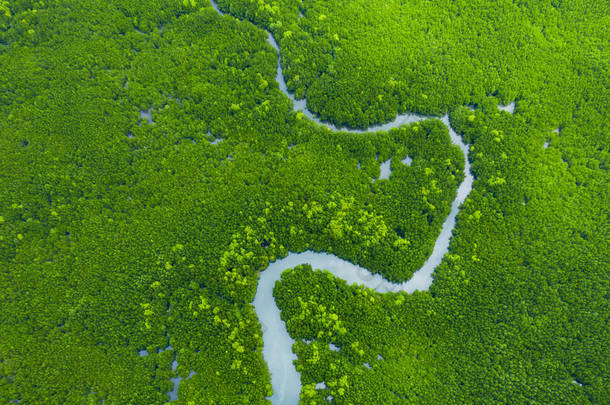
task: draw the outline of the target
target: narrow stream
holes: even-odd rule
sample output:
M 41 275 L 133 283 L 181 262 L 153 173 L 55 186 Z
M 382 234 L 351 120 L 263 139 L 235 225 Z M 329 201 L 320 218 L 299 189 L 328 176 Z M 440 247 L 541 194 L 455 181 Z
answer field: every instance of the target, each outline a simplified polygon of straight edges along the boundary
M 277 72 L 276 79 L 282 92 L 293 101 L 293 109 L 301 112 L 311 120 L 332 130 L 356 133 L 384 131 L 407 124 L 433 118 L 439 118 L 448 128 L 452 142 L 460 147 L 465 159 L 465 177 L 458 188 L 456 197 L 452 204 L 450 213 L 444 222 L 440 233 L 436 241 L 431 255 L 420 269 L 415 272 L 410 280 L 402 283 L 391 283 L 377 274 L 373 274 L 366 269 L 329 254 L 306 251 L 302 253 L 291 253 L 286 257 L 270 264 L 268 268 L 261 272 L 255 297 L 253 304 L 259 320 L 263 326 L 263 355 L 271 374 L 271 381 L 274 393 L 270 399 L 273 404 L 289 405 L 298 404 L 301 387 L 300 376 L 292 363 L 297 357 L 292 351 L 293 340 L 288 334 L 273 297 L 273 288 L 283 271 L 305 263 L 309 264 L 315 269 L 326 269 L 336 277 L 344 279 L 347 283 L 363 285 L 379 292 L 402 291 L 410 293 L 416 290 L 427 291 L 433 281 L 432 274 L 447 252 L 459 209 L 472 189 L 473 180 L 468 159 L 468 147 L 450 125 L 448 115 L 440 117 L 426 116 L 410 113 L 398 115 L 393 121 L 363 129 L 353 129 L 339 128 L 330 123 L 322 122 L 307 109 L 305 100 L 297 100 L 288 92 L 279 58 L 279 46 L 269 31 L 267 41 L 278 51 Z M 213 7 L 219 14 L 223 15 L 214 0 L 210 0 Z M 514 104 L 504 107 L 511 112 Z

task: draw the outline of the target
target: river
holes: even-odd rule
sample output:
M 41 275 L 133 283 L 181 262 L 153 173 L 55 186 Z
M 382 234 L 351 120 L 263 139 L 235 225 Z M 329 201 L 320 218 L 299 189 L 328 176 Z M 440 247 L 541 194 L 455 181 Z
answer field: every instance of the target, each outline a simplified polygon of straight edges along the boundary
M 284 323 L 280 317 L 280 312 L 273 298 L 273 287 L 284 270 L 308 263 L 315 269 L 326 269 L 336 277 L 343 279 L 349 284 L 359 284 L 373 289 L 379 292 L 402 291 L 410 293 L 416 290 L 427 291 L 433 281 L 432 274 L 447 252 L 459 209 L 472 189 L 473 179 L 468 158 L 468 147 L 450 125 L 448 115 L 440 117 L 426 116 L 410 113 L 398 115 L 393 121 L 363 129 L 339 128 L 332 124 L 321 121 L 307 109 L 305 100 L 297 100 L 288 92 L 279 58 L 280 48 L 271 33 L 267 32 L 269 44 L 278 52 L 276 79 L 280 89 L 293 103 L 293 110 L 301 112 L 311 120 L 334 131 L 358 133 L 384 131 L 414 122 L 435 118 L 440 119 L 448 128 L 451 141 L 459 147 L 465 157 L 465 177 L 458 188 L 456 197 L 452 204 L 450 214 L 444 221 L 441 232 L 435 242 L 432 253 L 423 266 L 414 273 L 411 279 L 403 283 L 393 283 L 384 279 L 379 275 L 330 254 L 307 251 L 300 253 L 290 253 L 284 258 L 271 263 L 268 268 L 261 272 L 253 305 L 263 328 L 263 356 L 270 370 L 273 395 L 269 398 L 273 404 L 289 405 L 298 404 L 301 387 L 300 376 L 292 363 L 297 357 L 292 351 L 293 340 L 288 334 Z M 215 1 L 211 0 L 212 5 L 219 14 L 224 15 L 219 9 Z M 504 108 L 512 113 L 513 104 Z

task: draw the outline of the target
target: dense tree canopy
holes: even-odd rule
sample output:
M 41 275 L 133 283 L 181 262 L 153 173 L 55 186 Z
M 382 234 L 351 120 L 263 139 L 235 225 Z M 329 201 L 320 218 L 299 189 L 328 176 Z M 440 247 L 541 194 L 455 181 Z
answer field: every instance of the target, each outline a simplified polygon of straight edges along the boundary
M 473 169 L 477 178 L 474 188 L 459 214 L 457 229 L 450 252 L 436 272 L 430 294 L 378 293 L 337 280 L 332 275 L 302 267 L 286 273 L 273 291 L 291 336 L 297 340 L 295 347 L 304 387 L 326 382 L 325 389 L 301 391 L 302 403 L 319 403 L 330 394 L 338 403 L 444 403 L 449 398 L 456 403 L 605 403 L 608 399 L 609 355 L 606 342 L 610 339 L 608 325 L 608 206 L 598 198 L 608 195 L 607 175 L 597 168 L 587 168 L 574 163 L 579 158 L 587 161 L 581 148 L 566 147 L 565 155 L 554 147 L 543 148 L 545 134 L 557 143 L 559 138 L 532 130 L 522 117 L 497 112 L 492 106 L 475 113 L 465 108 L 456 111 L 451 121 L 472 145 Z M 329 349 L 329 342 L 340 348 L 338 352 Z M 332 325 L 323 321 L 332 316 Z
M 607 46 L 608 36 L 604 28 L 610 24 L 607 2 L 536 0 L 502 0 L 491 2 L 483 0 L 389 0 L 382 2 L 359 0 L 218 0 L 221 8 L 271 30 L 280 44 L 286 82 L 298 98 L 306 98 L 309 109 L 335 124 L 363 127 L 393 118 L 397 112 L 412 111 L 437 115 L 461 105 L 483 103 L 491 94 L 506 104 L 518 98 L 518 109 L 540 124 L 557 126 L 567 124 L 583 98 L 600 97 L 608 87 L 610 51 Z
M 379 295 L 305 266 L 286 273 L 274 292 L 298 354 L 305 403 L 320 403 L 330 395 L 336 403 L 418 403 L 422 402 L 607 403 L 610 399 L 609 307 L 609 60 L 606 4 L 569 1 L 500 3 L 398 2 L 220 1 L 221 8 L 250 22 L 218 14 L 203 1 L 0 0 L 0 336 L 0 402 L 28 404 L 161 404 L 167 401 L 172 377 L 182 376 L 177 403 L 264 403 L 271 392 L 269 374 L 261 353 L 262 329 L 251 304 L 260 270 L 289 251 L 329 251 L 395 281 L 407 280 L 428 256 L 463 176 L 464 158 L 439 120 L 430 120 L 382 133 L 333 133 L 295 112 L 275 81 L 277 54 L 265 40 L 264 26 L 279 39 L 288 86 L 325 120 L 357 126 L 381 122 L 404 110 L 436 113 L 451 110 L 451 122 L 469 144 L 475 184 L 459 215 L 449 254 L 435 273 L 435 281 L 429 293 Z M 497 111 L 497 103 L 517 99 L 516 115 Z M 392 174 L 388 180 L 378 180 L 380 163 L 391 158 Z M 409 167 L 400 163 L 407 155 L 414 160 Z M 458 105 L 476 103 L 476 112 Z

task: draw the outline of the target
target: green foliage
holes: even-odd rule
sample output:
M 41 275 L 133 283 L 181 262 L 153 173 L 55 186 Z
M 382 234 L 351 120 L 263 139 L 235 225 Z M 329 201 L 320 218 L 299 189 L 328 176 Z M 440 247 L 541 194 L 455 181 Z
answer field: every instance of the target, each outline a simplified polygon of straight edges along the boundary
M 265 42 L 265 33 L 251 24 L 221 16 L 201 1 L 0 1 L 0 254 L 0 402 L 39 404 L 163 404 L 173 377 L 197 373 L 180 384 L 178 403 L 265 403 L 272 387 L 262 355 L 262 329 L 251 305 L 259 271 L 289 251 L 330 251 L 397 282 L 408 279 L 429 254 L 463 177 L 464 160 L 439 121 L 432 120 L 377 134 L 331 133 L 294 112 L 275 81 L 277 53 Z M 379 295 L 306 268 L 286 273 L 274 292 L 290 333 L 296 337 L 305 402 L 320 401 L 331 392 L 337 403 L 447 402 L 608 403 L 608 316 L 608 131 L 607 60 L 600 3 L 583 8 L 578 2 L 510 4 L 508 11 L 479 4 L 405 4 L 409 24 L 401 13 L 379 33 L 377 19 L 393 13 L 398 5 L 357 2 L 303 3 L 304 18 L 298 19 L 298 2 L 226 1 L 220 7 L 271 29 L 282 44 L 282 61 L 290 87 L 324 118 L 356 126 L 382 121 L 405 109 L 440 112 L 466 102 L 478 103 L 478 110 L 456 109 L 451 120 L 469 144 L 476 186 L 461 210 L 450 253 L 439 267 L 430 293 Z M 519 96 L 516 116 L 497 112 L 496 104 Z M 380 162 L 392 158 L 390 179 L 378 180 Z M 439 37 L 435 48 L 421 38 L 425 29 Z M 444 8 L 457 23 L 447 24 L 435 17 Z M 367 62 L 358 76 L 354 60 Z M 414 159 L 411 167 L 399 163 L 407 155 Z M 518 20 L 516 41 L 507 41 Z M 314 387 L 325 380 L 326 396 Z M 152 123 L 139 115 L 150 108 Z M 328 349 L 329 341 L 342 348 L 338 353 Z
M 259 272 L 289 249 L 332 250 L 396 279 L 407 279 L 425 258 L 454 195 L 463 162 L 440 123 L 427 123 L 386 134 L 356 136 L 333 134 L 298 119 L 275 83 L 275 56 L 261 32 L 249 24 L 219 17 L 212 9 L 193 10 L 177 1 L 148 9 L 140 5 L 70 2 L 70 6 L 54 4 L 44 9 L 45 20 L 36 22 L 36 46 L 14 26 L 1 33 L 6 47 L 0 52 L 2 87 L 0 134 L 2 185 L 0 189 L 0 258 L 6 271 L 2 273 L 2 379 L 0 398 L 32 403 L 79 403 L 102 398 L 111 403 L 164 403 L 171 388 L 171 362 L 176 354 L 181 374 L 198 373 L 180 384 L 180 398 L 202 403 L 263 402 L 270 389 L 269 376 L 261 355 L 262 334 L 251 305 Z M 421 210 L 416 191 L 436 181 L 446 191 L 436 196 L 433 227 L 426 220 L 401 231 L 414 255 L 406 256 L 392 244 L 399 238 L 394 228 L 404 227 L 400 203 Z M 391 179 L 376 182 L 380 160 L 409 153 L 418 163 L 409 168 L 396 164 Z M 12 8 L 15 18 L 44 14 L 25 4 Z M 411 192 L 398 197 L 388 191 L 418 184 Z M 151 108 L 152 123 L 140 118 L 139 111 Z M 436 167 L 434 176 L 422 175 L 424 166 Z M 457 163 L 449 169 L 440 163 L 450 157 Z M 434 142 L 421 141 L 420 133 L 427 133 Z M 170 343 L 175 350 L 159 352 Z M 344 235 L 331 233 L 334 226 Z M 148 356 L 137 355 L 146 348 Z
M 367 0 L 304 0 L 218 0 L 220 8 L 272 31 L 280 45 L 285 78 L 289 89 L 299 98 L 306 98 L 309 109 L 324 119 L 340 125 L 363 127 L 390 120 L 399 112 L 417 112 L 439 115 L 461 105 L 483 103 L 492 94 L 505 104 L 518 99 L 518 109 L 529 113 L 537 123 L 566 124 L 571 118 L 571 112 L 583 97 L 600 97 L 610 75 L 608 37 L 605 27 L 610 24 L 607 3 L 580 0 L 558 1 L 525 0 L 521 1 L 503 0 L 492 2 L 481 0 L 388 0 L 381 3 Z M 592 93 L 586 90 L 593 81 L 601 85 Z
M 318 403 L 331 394 L 337 403 L 442 403 L 446 397 L 458 403 L 605 403 L 608 399 L 608 367 L 610 356 L 605 344 L 610 337 L 607 327 L 608 257 L 608 206 L 599 196 L 609 195 L 607 172 L 588 168 L 592 156 L 607 161 L 607 150 L 591 150 L 576 143 L 576 131 L 566 130 L 551 138 L 552 149 L 541 147 L 549 133 L 534 129 L 519 115 L 511 116 L 492 107 L 473 113 L 464 107 L 452 114 L 452 123 L 470 143 L 475 185 L 458 216 L 457 228 L 448 254 L 436 271 L 430 294 L 379 294 L 362 287 L 350 286 L 329 274 L 303 266 L 285 272 L 273 292 L 291 336 L 296 339 L 297 367 L 308 390 L 301 391 L 302 403 Z M 337 333 L 322 311 L 311 311 L 303 318 L 308 300 L 315 300 L 315 304 L 336 316 L 346 334 Z M 335 380 L 341 375 L 353 382 L 341 395 L 335 387 L 311 390 L 318 382 Z M 596 124 L 582 121 L 574 124 L 592 130 Z M 340 348 L 338 353 L 327 349 L 329 342 Z

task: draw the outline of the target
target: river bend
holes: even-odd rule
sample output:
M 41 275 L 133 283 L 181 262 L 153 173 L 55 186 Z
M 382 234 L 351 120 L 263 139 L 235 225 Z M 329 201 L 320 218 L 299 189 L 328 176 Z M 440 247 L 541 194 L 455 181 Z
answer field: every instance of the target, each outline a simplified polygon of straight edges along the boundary
M 465 177 L 459 187 L 449 215 L 444 222 L 431 254 L 422 267 L 415 272 L 410 280 L 402 283 L 393 283 L 386 280 L 379 275 L 330 254 L 307 251 L 300 253 L 290 253 L 284 258 L 271 263 L 260 275 L 253 305 L 263 328 L 263 356 L 270 370 L 273 395 L 269 398 L 273 404 L 282 405 L 298 404 L 301 387 L 300 376 L 293 363 L 297 356 L 292 352 L 293 339 L 289 336 L 284 323 L 280 317 L 280 312 L 273 298 L 273 287 L 284 270 L 308 263 L 315 269 L 326 269 L 336 277 L 343 279 L 349 284 L 359 284 L 373 289 L 379 292 L 402 291 L 410 293 L 416 290 L 427 291 L 433 281 L 432 274 L 447 252 L 459 209 L 472 189 L 473 179 L 468 158 L 468 147 L 450 125 L 448 115 L 440 117 L 426 116 L 410 113 L 398 115 L 393 121 L 363 129 L 339 128 L 330 123 L 323 122 L 307 109 L 305 100 L 296 100 L 288 90 L 284 78 L 279 56 L 280 48 L 271 33 L 267 32 L 267 40 L 278 53 L 276 78 L 280 89 L 293 103 L 293 110 L 301 112 L 311 120 L 334 131 L 357 133 L 384 131 L 407 124 L 437 117 L 448 127 L 451 141 L 460 148 L 465 158 Z M 210 0 L 213 7 L 219 14 L 224 15 L 214 0 Z

